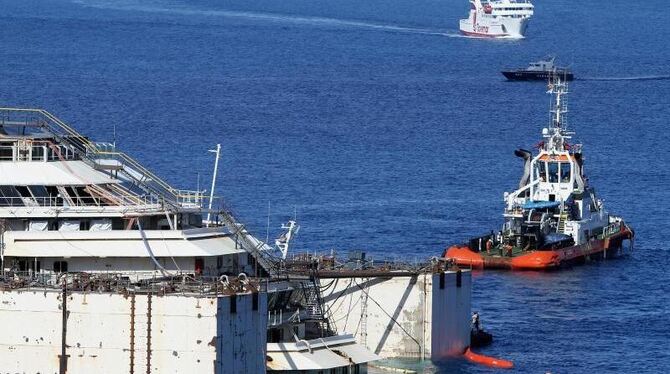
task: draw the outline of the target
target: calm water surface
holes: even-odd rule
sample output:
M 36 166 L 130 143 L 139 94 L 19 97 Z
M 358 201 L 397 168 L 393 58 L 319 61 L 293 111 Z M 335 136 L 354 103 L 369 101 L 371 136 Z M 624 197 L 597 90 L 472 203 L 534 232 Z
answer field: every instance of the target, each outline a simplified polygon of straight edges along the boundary
M 43 107 L 97 140 L 111 141 L 116 128 L 117 144 L 180 187 L 192 189 L 209 181 L 213 159 L 207 150 L 219 142 L 223 145 L 222 172 L 217 193 L 262 237 L 270 202 L 272 235 L 280 223 L 296 213 L 302 226 L 294 251 L 365 250 L 373 257 L 420 259 L 439 254 L 447 245 L 497 227 L 501 223 L 502 193 L 518 184 L 522 164 L 512 153 L 515 148 L 535 145 L 548 119 L 549 98 L 543 84 L 505 82 L 499 70 L 524 64 L 547 54 L 556 54 L 582 78 L 571 85 L 569 122 L 585 146 L 587 171 L 609 210 L 625 216 L 637 231 L 635 252 L 626 258 L 568 269 L 562 272 L 511 274 L 492 272 L 476 274 L 472 302 L 496 337 L 495 344 L 481 352 L 513 360 L 519 372 L 539 373 L 618 372 L 667 372 L 670 368 L 669 262 L 667 239 L 670 232 L 668 123 L 670 118 L 670 55 L 664 2 L 538 0 L 526 41 L 487 41 L 458 37 L 456 26 L 469 7 L 465 1 L 353 0 L 220 1 L 118 0 L 4 0 L 0 17 L 0 102 L 4 106 Z M 422 366 L 426 372 L 484 373 L 490 371 L 461 361 Z

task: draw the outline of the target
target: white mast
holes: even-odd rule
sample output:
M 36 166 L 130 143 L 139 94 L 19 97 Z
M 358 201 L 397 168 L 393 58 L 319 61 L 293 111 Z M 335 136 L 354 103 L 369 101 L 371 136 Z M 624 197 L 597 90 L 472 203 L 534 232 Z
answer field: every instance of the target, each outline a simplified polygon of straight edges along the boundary
M 282 256 L 282 259 L 286 259 L 289 248 L 290 242 L 294 234 L 298 233 L 299 227 L 294 220 L 289 220 L 287 224 L 282 224 L 281 228 L 286 230 L 280 237 L 275 240 L 275 245 L 278 249 Z
M 212 205 L 213 201 L 215 187 L 216 179 L 218 171 L 218 166 L 220 155 L 221 145 L 217 144 L 216 150 L 208 150 L 208 152 L 212 152 L 216 154 L 216 156 L 212 178 L 212 182 L 211 186 L 209 202 L 208 207 L 208 211 L 206 223 L 208 227 L 210 223 Z
M 551 110 L 552 115 L 551 122 L 551 126 L 546 132 L 545 137 L 549 138 L 549 143 L 546 149 L 551 150 L 564 151 L 565 139 L 570 139 L 570 132 L 566 131 L 566 125 L 564 115 L 568 112 L 566 100 L 563 98 L 568 92 L 566 82 L 561 80 L 560 75 L 554 75 L 548 86 L 548 92 L 555 96 L 553 107 Z

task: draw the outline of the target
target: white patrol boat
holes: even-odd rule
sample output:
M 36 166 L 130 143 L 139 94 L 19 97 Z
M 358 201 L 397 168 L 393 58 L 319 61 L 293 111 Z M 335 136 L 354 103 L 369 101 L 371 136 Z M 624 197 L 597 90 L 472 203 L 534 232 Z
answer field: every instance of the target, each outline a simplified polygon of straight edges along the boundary
M 470 0 L 470 10 L 468 18 L 460 20 L 460 31 L 465 35 L 477 37 L 500 38 L 523 38 L 530 18 L 534 12 L 534 5 L 528 0 Z
M 611 215 L 604 209 L 602 200 L 597 197 L 584 172 L 584 160 L 581 144 L 568 143 L 574 133 L 567 130 L 565 122 L 567 85 L 559 76 L 554 76 L 549 88 L 555 99 L 551 109 L 552 119 L 551 126 L 542 130 L 543 139 L 537 146 L 539 153 L 534 157 L 531 151 L 520 149 L 515 151 L 516 155 L 524 159 L 524 172 L 517 190 L 505 194 L 505 223 L 499 232 L 471 239 L 468 244 L 452 246 L 445 251 L 445 257 L 455 259 L 459 265 L 483 268 L 497 268 L 519 270 L 555 268 L 567 263 L 581 261 L 591 258 L 609 258 L 621 252 L 624 240 L 628 240 L 631 246 L 634 233 L 621 217 Z

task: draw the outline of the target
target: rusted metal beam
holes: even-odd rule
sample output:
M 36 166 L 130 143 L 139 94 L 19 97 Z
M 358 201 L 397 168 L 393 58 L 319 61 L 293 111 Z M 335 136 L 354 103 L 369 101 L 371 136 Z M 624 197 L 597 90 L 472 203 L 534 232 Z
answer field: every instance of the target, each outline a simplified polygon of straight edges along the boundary
M 151 374 L 151 340 L 152 318 L 152 294 L 150 291 L 147 296 L 147 354 L 147 359 L 146 357 L 147 366 L 146 373 Z
M 135 372 L 135 319 L 136 297 L 135 293 L 131 293 L 130 298 L 131 305 L 130 310 L 131 314 L 130 315 L 130 368 L 129 373 L 134 374 Z
M 67 360 L 68 356 L 66 351 L 67 347 L 66 343 L 67 331 L 67 280 L 64 277 L 62 287 L 62 319 L 61 354 L 59 357 L 59 374 L 66 374 L 67 370 Z
M 314 274 L 318 277 L 327 278 L 357 278 L 380 277 L 384 278 L 387 277 L 414 277 L 422 273 L 421 271 L 408 271 L 402 270 L 398 271 L 388 270 L 371 269 L 369 270 L 319 270 Z M 303 273 L 308 275 L 308 272 Z

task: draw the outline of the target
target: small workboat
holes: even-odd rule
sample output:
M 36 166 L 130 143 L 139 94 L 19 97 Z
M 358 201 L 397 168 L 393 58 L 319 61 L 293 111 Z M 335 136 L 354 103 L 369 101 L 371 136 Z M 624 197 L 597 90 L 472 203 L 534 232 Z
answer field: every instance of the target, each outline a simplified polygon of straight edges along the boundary
M 574 75 L 569 68 L 557 66 L 555 63 L 555 57 L 548 56 L 539 61 L 531 62 L 528 67 L 519 69 L 507 70 L 501 72 L 508 80 L 521 81 L 530 81 L 534 80 L 549 81 L 555 76 L 559 76 L 563 81 L 571 81 L 574 79 Z
M 520 270 L 536 270 L 556 268 L 566 264 L 592 259 L 613 257 L 623 252 L 625 241 L 632 250 L 634 232 L 622 218 L 608 213 L 585 174 L 582 145 L 570 143 L 573 133 L 567 129 L 565 123 L 567 83 L 555 75 L 548 88 L 554 97 L 551 112 L 551 126 L 542 130 L 543 140 L 536 145 L 538 151 L 535 156 L 531 151 L 520 149 L 515 151 L 516 155 L 524 160 L 524 171 L 517 190 L 504 194 L 505 205 L 504 216 L 505 222 L 500 230 L 470 240 L 464 244 L 451 246 L 444 253 L 444 257 L 453 259 L 458 265 L 476 268 L 490 268 Z

